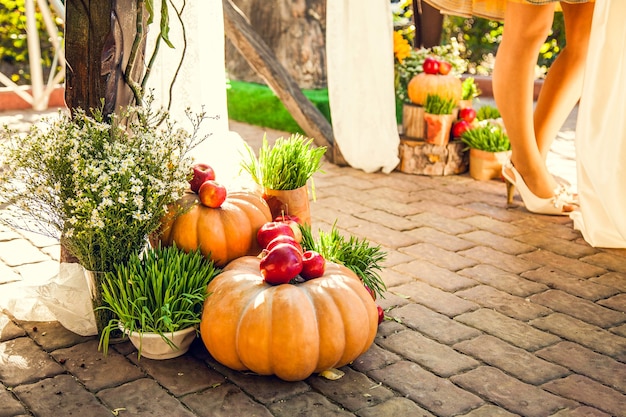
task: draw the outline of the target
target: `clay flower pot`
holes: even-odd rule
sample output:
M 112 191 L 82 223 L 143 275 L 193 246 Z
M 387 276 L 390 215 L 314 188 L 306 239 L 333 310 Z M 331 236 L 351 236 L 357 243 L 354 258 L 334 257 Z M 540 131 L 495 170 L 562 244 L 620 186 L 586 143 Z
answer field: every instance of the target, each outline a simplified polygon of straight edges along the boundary
M 424 139 L 426 143 L 429 143 L 434 145 L 443 146 L 447 145 L 449 141 L 451 127 L 454 119 L 454 116 L 450 114 L 436 114 L 424 113 L 424 122 L 425 128 Z
M 469 168 L 470 176 L 476 180 L 485 181 L 500 177 L 503 163 L 510 157 L 511 151 L 495 152 L 490 152 L 472 148 L 470 148 L 469 157 Z
M 308 190 L 305 186 L 292 190 L 274 190 L 266 188 L 263 196 L 269 207 L 273 218 L 283 215 L 289 215 L 298 217 L 302 224 L 311 224 L 311 217 Z

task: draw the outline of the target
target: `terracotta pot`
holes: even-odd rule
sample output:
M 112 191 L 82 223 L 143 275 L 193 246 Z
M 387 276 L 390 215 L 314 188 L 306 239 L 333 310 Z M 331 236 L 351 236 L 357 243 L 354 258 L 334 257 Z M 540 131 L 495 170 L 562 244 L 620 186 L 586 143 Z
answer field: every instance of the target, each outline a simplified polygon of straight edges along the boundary
M 501 174 L 502 166 L 506 160 L 510 157 L 511 151 L 497 152 L 491 152 L 475 149 L 470 149 L 469 156 L 469 167 L 470 176 L 476 180 L 485 181 L 496 178 L 500 178 Z
M 424 138 L 425 142 L 435 145 L 444 146 L 448 144 L 450 135 L 450 132 L 454 116 L 450 114 L 436 115 L 437 114 L 424 113 L 424 123 L 425 127 Z
M 291 190 L 278 190 L 266 189 L 263 196 L 269 207 L 273 219 L 284 214 L 299 217 L 301 224 L 311 224 L 311 217 L 308 190 L 306 185 L 297 189 Z
M 460 100 L 458 104 L 458 109 L 468 108 L 472 108 L 473 102 L 473 100 L 472 99 L 468 99 L 466 100 Z

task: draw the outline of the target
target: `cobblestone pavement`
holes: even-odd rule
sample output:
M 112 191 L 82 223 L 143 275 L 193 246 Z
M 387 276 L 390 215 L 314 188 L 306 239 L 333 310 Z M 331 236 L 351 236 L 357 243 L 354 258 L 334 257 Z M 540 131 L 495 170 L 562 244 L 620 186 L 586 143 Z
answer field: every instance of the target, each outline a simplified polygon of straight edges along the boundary
M 332 382 L 314 374 L 304 381 L 287 383 L 277 379 L 232 371 L 213 360 L 198 339 L 184 357 L 163 361 L 137 360 L 135 349 L 128 343 L 114 345 L 105 359 L 98 351 L 96 338 L 73 335 L 56 322 L 23 322 L 13 319 L 7 311 L 0 314 L 0 416 L 220 416 L 338 416 L 382 417 L 427 416 L 626 416 L 626 250 L 593 249 L 581 237 L 568 218 L 531 215 L 520 204 L 510 209 L 505 206 L 505 185 L 500 181 L 477 182 L 465 175 L 438 177 L 409 175 L 398 172 L 367 174 L 355 169 L 328 165 L 315 179 L 317 200 L 312 202 L 313 228 L 327 229 L 336 221 L 341 230 L 381 245 L 389 253 L 382 274 L 388 288 L 386 298 L 378 300 L 388 315 L 371 349 L 345 368 L 345 377 Z M 0 293 L 15 282 L 49 275 L 59 257 L 56 241 L 5 228 L 0 229 Z M 232 128 L 246 138 L 261 138 L 262 130 L 235 123 Z M 565 146 L 571 132 L 564 132 Z M 566 151 L 564 161 L 573 161 Z

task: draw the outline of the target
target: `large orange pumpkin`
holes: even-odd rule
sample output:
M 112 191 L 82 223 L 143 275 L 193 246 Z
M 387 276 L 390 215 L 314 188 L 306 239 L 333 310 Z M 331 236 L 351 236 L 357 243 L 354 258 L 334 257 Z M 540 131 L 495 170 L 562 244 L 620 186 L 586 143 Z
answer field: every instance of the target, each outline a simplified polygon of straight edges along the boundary
M 272 220 L 271 213 L 267 204 L 261 196 L 248 192 L 230 192 L 221 207 L 217 208 L 206 207 L 200 203 L 197 194 L 189 192 L 176 202 L 177 209 L 172 211 L 163 219 L 159 237 L 161 242 L 165 247 L 174 244 L 186 251 L 200 249 L 204 256 L 210 256 L 217 266 L 222 267 L 232 260 L 245 255 L 258 255 L 261 250 L 257 244 L 256 235 L 262 225 Z
M 462 98 L 462 82 L 458 77 L 450 75 L 431 74 L 421 73 L 412 78 L 407 87 L 408 96 L 412 103 L 423 106 L 429 94 L 438 95 L 444 100 L 454 99 L 457 104 Z
M 205 301 L 200 329 L 202 339 L 211 355 L 222 364 L 234 370 L 249 370 L 264 375 L 275 375 L 284 380 L 295 381 L 304 379 L 313 373 L 348 364 L 369 349 L 376 335 L 378 323 L 376 304 L 358 277 L 346 267 L 328 261 L 324 276 L 300 283 L 273 286 L 264 282 L 259 270 L 260 259 L 253 257 L 244 257 L 232 261 L 208 286 L 209 297 Z

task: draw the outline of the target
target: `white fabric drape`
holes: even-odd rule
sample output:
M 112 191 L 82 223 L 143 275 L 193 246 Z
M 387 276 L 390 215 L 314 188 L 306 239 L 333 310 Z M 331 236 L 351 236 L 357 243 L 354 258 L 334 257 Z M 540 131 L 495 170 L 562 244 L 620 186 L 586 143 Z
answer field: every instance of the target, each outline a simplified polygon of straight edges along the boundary
M 153 89 L 158 104 L 166 105 L 170 95 L 170 85 L 183 52 L 185 56 L 179 73 L 172 90 L 172 102 L 170 112 L 176 122 L 189 131 L 192 127 L 184 110 L 188 108 L 197 115 L 203 110 L 208 117 L 217 117 L 217 119 L 206 119 L 201 126 L 200 137 L 210 134 L 208 138 L 194 150 L 192 155 L 197 162 L 207 163 L 213 167 L 216 173 L 216 180 L 231 188 L 237 189 L 243 186 L 249 186 L 249 178 L 241 178 L 240 162 L 243 155 L 247 155 L 242 138 L 235 132 L 229 130 L 228 123 L 224 45 L 224 26 L 222 2 L 212 0 L 204 2 L 193 2 L 187 1 L 182 15 L 187 42 L 187 47 L 184 52 L 183 32 L 178 20 L 170 10 L 170 39 L 176 48 L 173 49 L 161 42 L 158 57 L 149 80 L 148 88 Z M 155 36 L 158 32 L 158 20 L 149 31 L 148 51 L 151 51 Z M 179 9 L 183 2 L 178 0 L 173 2 Z M 155 8 L 159 7 L 160 2 L 155 2 Z
M 399 135 L 395 114 L 395 102 L 393 52 L 393 26 L 389 0 L 377 0 L 365 3 L 357 0 L 333 0 L 327 2 L 327 27 L 326 31 L 327 53 L 327 71 L 330 109 L 335 139 L 346 161 L 353 167 L 368 172 L 382 171 L 386 173 L 391 172 L 398 164 Z
M 578 190 L 580 201 L 580 210 L 572 214 L 575 228 L 580 229 L 587 243 L 596 247 L 626 248 L 626 52 L 626 26 L 623 21 L 626 14 L 626 0 L 597 0 L 595 8 L 585 78 L 578 116 L 576 143 L 578 182 Z

